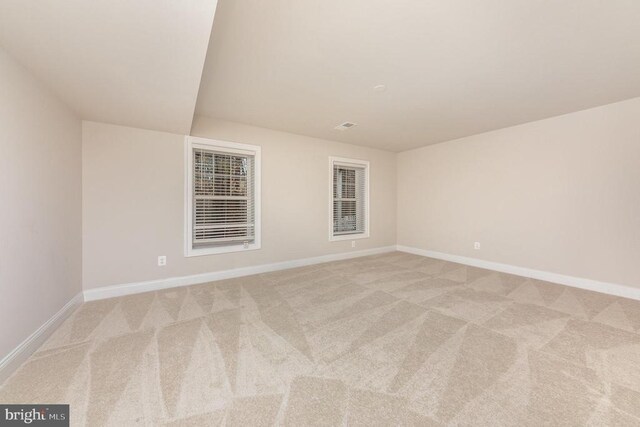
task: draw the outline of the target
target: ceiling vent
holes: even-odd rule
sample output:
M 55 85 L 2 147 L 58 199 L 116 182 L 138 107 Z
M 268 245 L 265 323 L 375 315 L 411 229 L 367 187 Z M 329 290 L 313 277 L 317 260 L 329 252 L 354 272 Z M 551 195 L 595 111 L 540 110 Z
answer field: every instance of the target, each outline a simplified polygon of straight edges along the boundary
M 350 122 L 345 122 L 335 127 L 334 129 L 343 131 L 351 128 L 357 126 L 357 124 Z

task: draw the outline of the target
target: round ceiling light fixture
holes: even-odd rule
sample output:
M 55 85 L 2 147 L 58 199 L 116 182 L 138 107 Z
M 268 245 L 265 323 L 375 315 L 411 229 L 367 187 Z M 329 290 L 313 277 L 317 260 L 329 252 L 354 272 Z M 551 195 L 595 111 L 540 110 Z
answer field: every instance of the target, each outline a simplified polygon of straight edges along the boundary
M 375 86 L 374 85 L 373 90 L 376 92 L 384 92 L 386 89 L 387 88 L 386 85 L 382 84 L 380 84 Z

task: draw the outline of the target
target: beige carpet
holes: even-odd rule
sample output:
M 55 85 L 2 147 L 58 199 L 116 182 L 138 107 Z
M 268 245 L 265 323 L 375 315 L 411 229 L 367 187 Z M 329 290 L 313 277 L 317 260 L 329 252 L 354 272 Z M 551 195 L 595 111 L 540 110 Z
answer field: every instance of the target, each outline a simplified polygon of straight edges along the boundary
M 634 301 L 402 253 L 393 253 L 84 304 L 0 390 L 0 402 L 71 403 L 72 425 L 241 425 L 488 425 L 640 425 L 640 302 Z

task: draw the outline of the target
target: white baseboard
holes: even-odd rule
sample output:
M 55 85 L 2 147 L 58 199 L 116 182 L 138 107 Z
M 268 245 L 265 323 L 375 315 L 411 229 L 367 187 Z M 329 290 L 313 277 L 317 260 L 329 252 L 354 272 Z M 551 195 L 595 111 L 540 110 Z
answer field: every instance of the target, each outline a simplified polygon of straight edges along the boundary
M 270 272 L 328 262 L 396 251 L 396 245 L 385 247 L 313 257 L 262 265 L 252 266 L 195 275 L 177 277 L 103 287 L 85 290 L 84 295 L 85 301 L 97 300 L 133 294 L 189 285 Z
M 78 293 L 54 315 L 41 326 L 8 354 L 4 358 L 0 360 L 0 385 L 46 341 L 46 340 L 75 309 L 83 303 L 83 293 Z
M 516 275 L 545 281 L 587 290 L 633 299 L 640 300 L 640 288 L 636 288 L 631 286 L 605 282 L 570 276 L 549 272 L 504 264 L 472 258 L 416 248 L 398 245 L 397 250 L 399 251 L 452 262 Z

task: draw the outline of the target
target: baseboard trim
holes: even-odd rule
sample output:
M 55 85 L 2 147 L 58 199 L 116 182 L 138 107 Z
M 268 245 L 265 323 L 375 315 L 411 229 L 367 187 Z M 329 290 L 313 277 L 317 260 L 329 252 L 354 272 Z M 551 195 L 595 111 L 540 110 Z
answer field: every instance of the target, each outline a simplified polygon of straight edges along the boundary
M 78 293 L 55 314 L 0 361 L 0 385 L 4 383 L 18 367 L 28 359 L 46 340 L 75 309 L 83 303 L 83 293 Z
M 467 257 L 400 245 L 398 245 L 396 250 L 404 252 L 467 265 L 492 270 L 516 275 L 545 281 L 568 286 L 637 300 L 640 300 L 640 289 L 626 285 L 604 282 L 588 279 L 570 276 L 544 271 L 532 269 Z
M 311 265 L 323 263 L 391 252 L 396 251 L 396 245 L 343 253 L 326 255 L 268 264 L 258 265 L 195 275 L 185 276 L 116 285 L 85 290 L 84 295 L 85 301 L 90 301 L 110 298 L 170 288 L 185 286 L 232 278 L 240 277 Z

